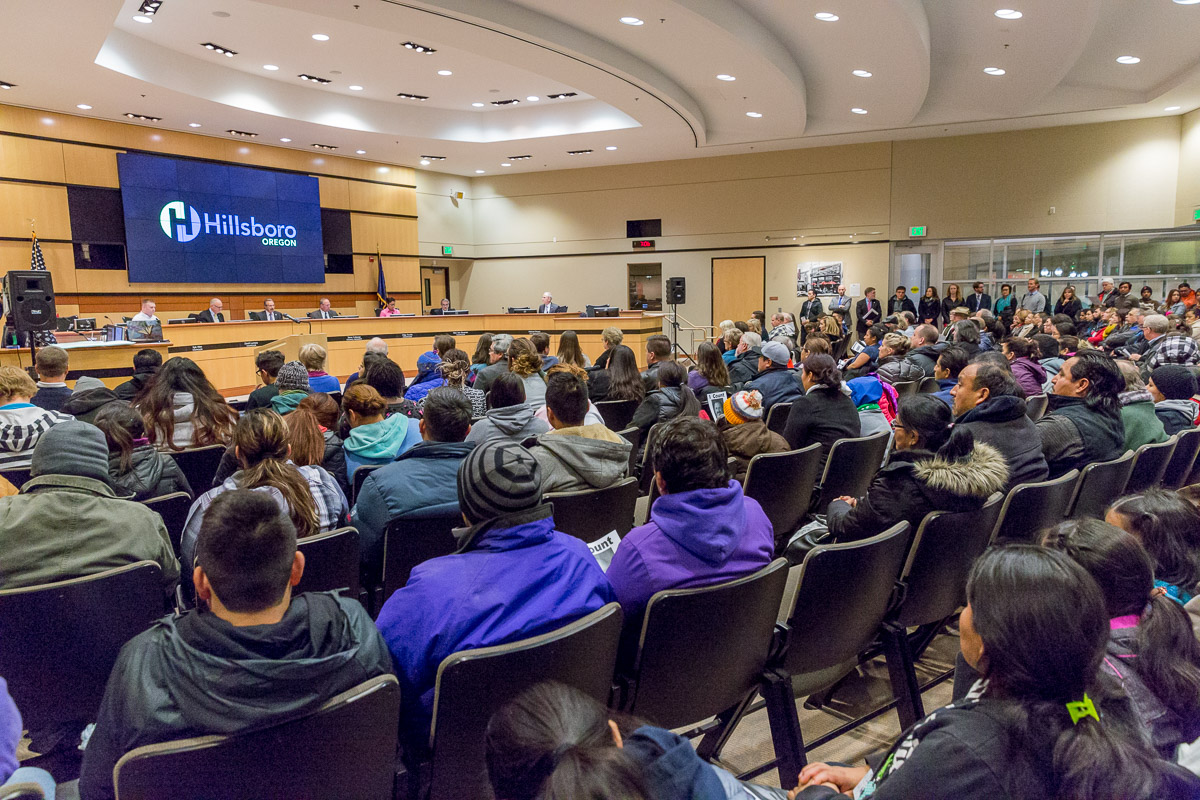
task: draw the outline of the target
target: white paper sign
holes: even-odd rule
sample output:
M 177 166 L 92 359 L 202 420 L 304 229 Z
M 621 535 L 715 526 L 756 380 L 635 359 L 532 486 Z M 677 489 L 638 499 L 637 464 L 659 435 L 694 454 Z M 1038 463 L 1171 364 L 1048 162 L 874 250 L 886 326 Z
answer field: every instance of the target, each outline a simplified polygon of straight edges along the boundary
M 588 544 L 589 549 L 598 562 L 603 571 L 607 571 L 612 559 L 621 540 L 618 534 L 613 530 L 597 541 Z

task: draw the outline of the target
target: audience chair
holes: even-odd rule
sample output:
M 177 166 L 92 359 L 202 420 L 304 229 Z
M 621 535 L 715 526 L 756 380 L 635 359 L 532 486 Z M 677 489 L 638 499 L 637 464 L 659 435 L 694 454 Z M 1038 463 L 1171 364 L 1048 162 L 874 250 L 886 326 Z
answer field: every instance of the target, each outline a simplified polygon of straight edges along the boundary
M 169 451 L 188 481 L 193 491 L 198 495 L 213 487 L 214 481 L 221 459 L 227 449 L 225 444 L 215 444 L 213 445 L 179 451 Z
M 414 567 L 433 558 L 453 554 L 459 547 L 453 535 L 454 528 L 464 525 L 460 514 L 429 517 L 407 517 L 391 521 L 387 526 L 384 537 L 382 572 L 379 591 L 374 607 L 377 611 L 394 592 L 406 584 Z
M 1135 452 L 1132 470 L 1124 493 L 1134 493 L 1157 487 L 1162 479 L 1176 447 L 1179 435 L 1174 435 L 1165 442 L 1157 444 L 1148 444 L 1138 448 Z
M 484 759 L 484 732 L 493 712 L 536 683 L 551 680 L 572 686 L 603 704 L 608 704 L 622 623 L 621 606 L 612 603 L 553 632 L 512 643 L 460 652 L 447 657 L 438 667 L 430 737 L 431 763 L 429 800 L 474 800 L 492 797 Z M 418 790 L 410 781 L 410 797 Z
M 892 385 L 900 398 L 911 396 L 919 393 L 920 385 L 919 381 L 900 381 Z
M 924 518 L 914 538 L 902 575 L 902 599 L 882 628 L 882 639 L 901 730 L 905 730 L 925 715 L 921 694 L 925 688 L 918 683 L 915 668 L 914 644 L 929 642 L 966 603 L 966 582 L 974 561 L 988 547 L 992 532 L 999 518 L 1004 498 L 1001 493 L 994 493 L 980 510 L 957 513 L 933 512 Z M 918 634 L 910 639 L 908 628 L 918 628 Z M 950 677 L 948 673 L 933 682 Z
M 865 495 L 871 482 L 882 463 L 890 438 L 889 432 L 880 432 L 866 437 L 841 439 L 835 442 L 830 449 L 821 480 L 821 491 L 816 512 L 824 514 L 831 501 L 840 496 L 859 497 Z
M 627 441 L 631 444 L 628 476 L 637 478 L 637 462 L 641 440 L 641 429 L 634 427 L 630 427 L 616 432 Z
M 919 385 L 918 393 L 935 393 L 941 390 L 940 385 L 935 377 L 930 376 L 922 379 Z
M 638 492 L 638 481 L 629 476 L 606 488 L 571 492 L 547 493 L 543 498 L 543 502 L 552 502 L 555 529 L 590 543 L 600 539 L 613 530 L 623 536 L 632 529 Z
M 608 428 L 614 431 L 620 431 L 628 426 L 640 403 L 635 400 L 614 400 L 596 402 L 595 405 Z
M 139 800 L 176 800 L 201 797 L 207 800 L 240 800 L 244 798 L 305 798 L 309 800 L 339 800 L 350 797 L 389 800 L 393 793 L 400 699 L 400 690 L 394 675 L 379 675 L 330 699 L 318 709 L 302 717 L 250 732 L 230 736 L 212 735 L 176 740 L 140 747 L 122 756 L 113 771 L 117 797 Z
M 182 491 L 148 499 L 142 502 L 146 507 L 158 513 L 162 518 L 170 538 L 171 543 L 177 559 L 180 555 L 181 537 L 188 514 L 193 501 L 190 496 Z
M 95 719 L 108 677 L 122 646 L 164 614 L 165 605 L 160 568 L 156 562 L 142 561 L 91 575 L 49 584 L 0 591 L 0 665 L 0 671 L 36 745 L 39 733 L 66 726 L 77 732 Z
M 355 470 L 351 481 L 352 487 L 351 497 L 348 499 L 351 507 L 356 503 L 357 497 L 366 479 L 372 471 L 386 465 L 364 465 L 359 467 Z
M 1081 473 L 1074 495 L 1071 500 L 1067 517 L 1073 519 L 1082 519 L 1086 518 L 1103 519 L 1109 505 L 1123 494 L 1134 464 L 1134 452 L 1130 450 L 1125 452 L 1118 458 L 1110 461 L 1087 464 Z
M 800 527 L 809 507 L 818 472 L 821 453 L 821 443 L 815 443 L 802 449 L 783 453 L 765 453 L 754 456 L 749 463 L 744 484 L 744 494 L 758 502 L 772 524 L 776 545 L 775 552 L 780 553 L 790 538 Z
M 343 394 L 341 391 L 335 391 L 327 393 L 334 401 L 339 407 L 341 406 Z
M 1161 482 L 1163 489 L 1176 490 L 1188 485 L 1188 480 L 1200 451 L 1200 428 L 1193 428 L 1176 434 L 1177 440 L 1175 449 L 1163 475 Z
M 1048 396 L 1045 394 L 1039 394 L 1026 399 L 1027 408 L 1026 415 L 1032 421 L 1037 422 L 1045 413 L 1048 406 Z
M 996 541 L 1032 543 L 1036 541 L 1041 531 L 1062 521 L 1070 505 L 1079 477 L 1079 471 L 1074 469 L 1058 478 L 1042 482 L 1020 484 L 1009 491 L 1002 508 L 992 539 Z
M 741 578 L 709 587 L 659 591 L 650 599 L 645 614 L 630 675 L 621 677 L 622 710 L 664 728 L 673 729 L 691 725 L 721 713 L 733 713 L 755 695 L 772 646 L 775 625 L 788 576 L 786 559 L 776 559 L 765 567 Z
M 772 656 L 761 678 L 760 692 L 766 703 L 775 759 L 738 776 L 744 781 L 777 767 L 781 787 L 795 788 L 798 774 L 806 762 L 806 748 L 799 723 L 796 699 L 829 689 L 858 666 L 860 654 L 873 644 L 894 596 L 909 547 L 911 526 L 903 521 L 875 537 L 843 544 L 820 545 L 811 550 L 800 565 L 790 569 L 779 617 L 778 638 L 782 645 Z M 719 718 L 719 724 L 700 744 L 699 751 L 717 757 L 744 714 Z M 840 728 L 807 746 L 812 749 L 840 735 Z
M 297 540 L 298 550 L 305 555 L 305 565 L 301 581 L 293 590 L 293 595 L 308 592 L 335 591 L 348 598 L 362 600 L 360 596 L 360 555 L 359 534 L 354 527 L 346 527 Z
M 647 432 L 645 444 L 642 450 L 643 454 L 641 469 L 639 476 L 639 494 L 643 496 L 649 495 L 654 474 L 654 469 L 650 461 L 651 448 L 656 440 L 658 433 L 664 423 L 655 423 Z
M 787 420 L 792 404 L 791 402 L 784 402 L 773 405 L 767 415 L 766 425 L 770 430 L 782 436 L 787 423 Z
M 19 468 L 11 468 L 0 471 L 0 476 L 9 481 L 13 486 L 19 490 L 23 487 L 23 485 L 31 479 L 30 466 Z

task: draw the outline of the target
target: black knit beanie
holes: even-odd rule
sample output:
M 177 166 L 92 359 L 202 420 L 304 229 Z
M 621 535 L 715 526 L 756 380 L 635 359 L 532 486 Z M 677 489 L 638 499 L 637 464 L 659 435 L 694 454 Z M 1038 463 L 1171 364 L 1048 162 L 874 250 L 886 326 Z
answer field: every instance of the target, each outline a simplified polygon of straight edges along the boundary
M 1185 400 L 1191 398 L 1196 392 L 1197 385 L 1195 376 L 1188 367 L 1177 364 L 1166 364 L 1158 367 L 1151 372 L 1150 378 L 1164 398 L 1170 400 Z
M 516 443 L 507 441 L 493 441 L 478 446 L 463 460 L 458 471 L 457 484 L 460 507 L 470 524 L 478 524 L 497 517 L 533 508 L 541 503 L 542 493 L 541 489 L 542 479 L 539 462 L 528 450 Z

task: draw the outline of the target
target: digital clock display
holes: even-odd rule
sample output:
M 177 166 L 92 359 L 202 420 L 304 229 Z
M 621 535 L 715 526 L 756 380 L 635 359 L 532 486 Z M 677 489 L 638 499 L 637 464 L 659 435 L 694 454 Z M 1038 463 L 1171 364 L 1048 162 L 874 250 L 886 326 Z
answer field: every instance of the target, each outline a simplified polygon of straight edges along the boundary
M 634 249 L 655 248 L 655 240 L 644 239 L 642 240 L 635 240 L 631 243 Z

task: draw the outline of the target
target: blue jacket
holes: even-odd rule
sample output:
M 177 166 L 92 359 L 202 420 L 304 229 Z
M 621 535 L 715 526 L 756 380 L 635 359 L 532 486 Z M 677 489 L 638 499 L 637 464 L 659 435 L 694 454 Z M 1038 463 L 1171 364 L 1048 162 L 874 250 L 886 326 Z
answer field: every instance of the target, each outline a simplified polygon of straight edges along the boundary
M 772 406 L 781 402 L 791 402 L 803 395 L 803 388 L 796 374 L 787 368 L 779 367 L 773 367 L 765 371 L 758 373 L 757 377 L 747 383 L 742 388 L 746 390 L 756 389 L 762 393 L 763 397 L 762 403 L 764 419 Z
M 437 670 L 443 660 L 455 652 L 511 642 L 553 631 L 616 600 L 615 593 L 584 541 L 554 530 L 549 504 L 485 523 L 461 552 L 427 561 L 414 568 L 407 584 L 386 600 L 376 622 L 391 652 L 401 686 L 402 728 L 407 742 L 428 736 Z
M 348 480 L 352 481 L 354 472 L 359 466 L 388 464 L 422 440 L 419 428 L 419 420 L 407 417 L 402 414 L 393 414 L 381 421 L 353 428 L 343 444 Z
M 425 398 L 430 390 L 446 385 L 446 382 L 439 367 L 442 360 L 435 351 L 429 351 L 420 356 L 417 363 L 418 373 L 403 397 L 415 403 L 419 402 Z
M 932 396 L 937 398 L 943 401 L 953 410 L 954 400 L 949 391 L 957 384 L 957 379 L 939 379 L 938 382 L 940 389 L 938 392 L 932 393 Z
M 394 520 L 410 516 L 458 516 L 457 475 L 460 463 L 476 445 L 472 442 L 422 442 L 397 457 L 396 461 L 371 472 L 364 482 L 351 513 L 351 523 L 359 532 L 363 565 L 380 563 L 385 527 Z

